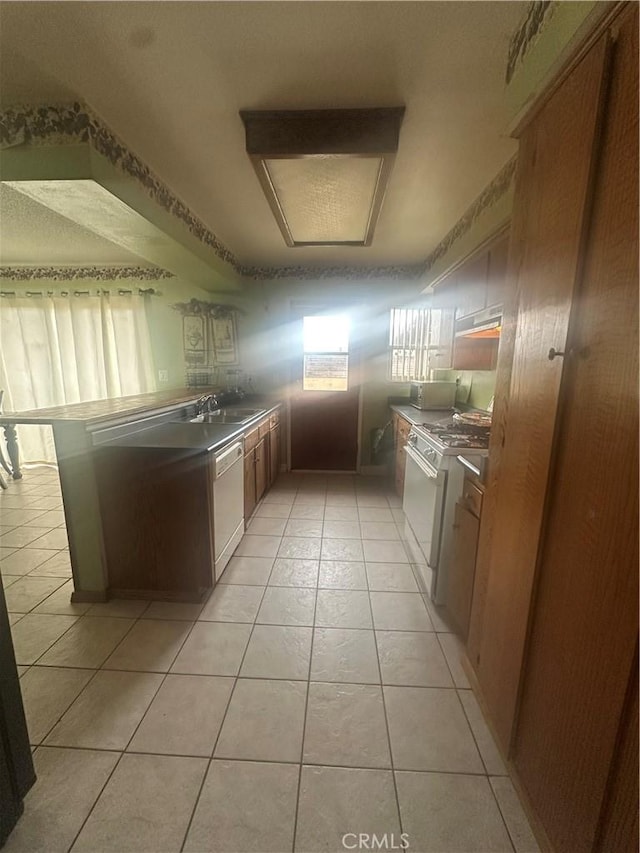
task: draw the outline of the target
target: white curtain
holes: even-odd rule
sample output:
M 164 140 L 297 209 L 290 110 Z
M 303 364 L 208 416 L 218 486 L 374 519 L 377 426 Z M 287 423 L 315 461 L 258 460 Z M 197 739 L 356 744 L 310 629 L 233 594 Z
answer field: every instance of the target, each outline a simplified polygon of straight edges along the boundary
M 3 411 L 19 411 L 136 394 L 155 390 L 155 375 L 145 303 L 149 296 L 103 292 L 99 295 L 7 296 L 0 299 L 0 388 L 5 389 Z M 55 462 L 55 451 L 50 427 L 18 427 L 21 460 L 25 462 Z

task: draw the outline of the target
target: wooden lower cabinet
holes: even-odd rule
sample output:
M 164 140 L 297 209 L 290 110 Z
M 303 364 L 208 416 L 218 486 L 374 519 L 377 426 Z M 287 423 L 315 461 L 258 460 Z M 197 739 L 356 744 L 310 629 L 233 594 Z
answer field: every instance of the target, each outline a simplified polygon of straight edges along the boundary
M 476 560 L 480 523 L 481 494 L 477 487 L 466 480 L 463 493 L 455 508 L 453 548 L 452 557 L 447 579 L 446 607 L 462 639 L 466 640 L 468 632 L 476 564 Z
M 269 464 L 270 468 L 269 479 L 269 484 L 273 485 L 277 479 L 280 467 L 280 444 L 281 428 L 279 422 L 270 428 L 269 439 Z
M 185 457 L 183 452 L 162 448 L 129 448 L 104 446 L 94 453 L 94 469 L 99 496 L 109 595 L 116 597 L 136 597 L 198 602 L 204 600 L 214 584 L 213 511 L 212 494 L 213 472 L 213 454 L 203 452 Z
M 258 503 L 273 484 L 279 471 L 280 461 L 280 414 L 278 410 L 266 418 L 245 435 L 244 481 L 245 499 L 245 524 L 248 523 Z
M 255 459 L 255 449 L 253 448 L 247 453 L 245 453 L 244 462 L 244 507 L 245 525 L 252 515 L 257 503 L 256 492 Z
M 261 438 L 254 451 L 255 457 L 255 483 L 256 501 L 260 501 L 266 491 L 268 484 L 268 474 L 269 470 L 268 465 L 268 459 L 269 449 L 268 436 Z
M 395 446 L 395 477 L 394 475 L 395 488 L 397 495 L 402 498 L 404 490 L 404 483 L 406 460 L 406 455 L 404 450 L 411 427 L 411 423 L 401 416 L 395 411 L 393 415 Z

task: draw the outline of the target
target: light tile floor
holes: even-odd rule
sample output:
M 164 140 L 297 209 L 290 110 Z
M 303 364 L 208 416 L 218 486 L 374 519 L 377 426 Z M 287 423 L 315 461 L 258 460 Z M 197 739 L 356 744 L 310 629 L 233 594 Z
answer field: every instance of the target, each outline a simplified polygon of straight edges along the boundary
M 411 850 L 462 853 L 538 850 L 535 840 L 461 665 L 458 641 L 431 603 L 421 593 L 404 543 L 400 502 L 379 480 L 347 476 L 283 475 L 261 504 L 218 587 L 205 605 L 115 601 L 100 605 L 70 604 L 71 576 L 58 478 L 54 469 L 37 468 L 0 495 L 2 572 L 38 780 L 26 800 L 26 812 L 6 845 L 6 851 L 293 851 L 344 851 L 360 832 L 385 836 L 388 849 L 406 832 Z

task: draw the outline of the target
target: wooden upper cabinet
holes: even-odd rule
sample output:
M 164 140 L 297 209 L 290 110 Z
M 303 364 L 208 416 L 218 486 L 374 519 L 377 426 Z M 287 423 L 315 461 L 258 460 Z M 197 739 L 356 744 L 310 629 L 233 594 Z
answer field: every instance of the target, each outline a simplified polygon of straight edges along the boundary
M 509 243 L 508 236 L 505 236 L 489 250 L 486 292 L 486 297 L 485 301 L 486 307 L 491 307 L 495 305 L 503 304 L 505 296 L 507 266 Z
M 443 305 L 455 307 L 455 319 L 457 320 L 487 308 L 503 303 L 505 293 L 509 237 L 508 231 L 493 239 L 490 245 L 481 250 L 450 273 L 436 285 L 436 293 Z
M 456 272 L 456 308 L 455 317 L 458 319 L 481 310 L 486 307 L 487 278 L 488 274 L 489 255 L 486 251 L 464 263 Z

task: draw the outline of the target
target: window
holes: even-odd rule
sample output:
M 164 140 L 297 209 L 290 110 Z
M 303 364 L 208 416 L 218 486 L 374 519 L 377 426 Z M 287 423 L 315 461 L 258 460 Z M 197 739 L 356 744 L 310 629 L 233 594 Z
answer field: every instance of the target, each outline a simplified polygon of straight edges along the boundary
M 303 384 L 303 391 L 348 391 L 349 318 L 344 315 L 323 315 L 303 317 L 303 349 L 304 353 Z
M 402 382 L 428 379 L 430 370 L 434 368 L 447 368 L 451 366 L 451 354 L 453 331 L 453 311 L 449 309 L 417 308 L 397 308 L 390 311 L 389 362 L 389 377 L 391 381 Z

